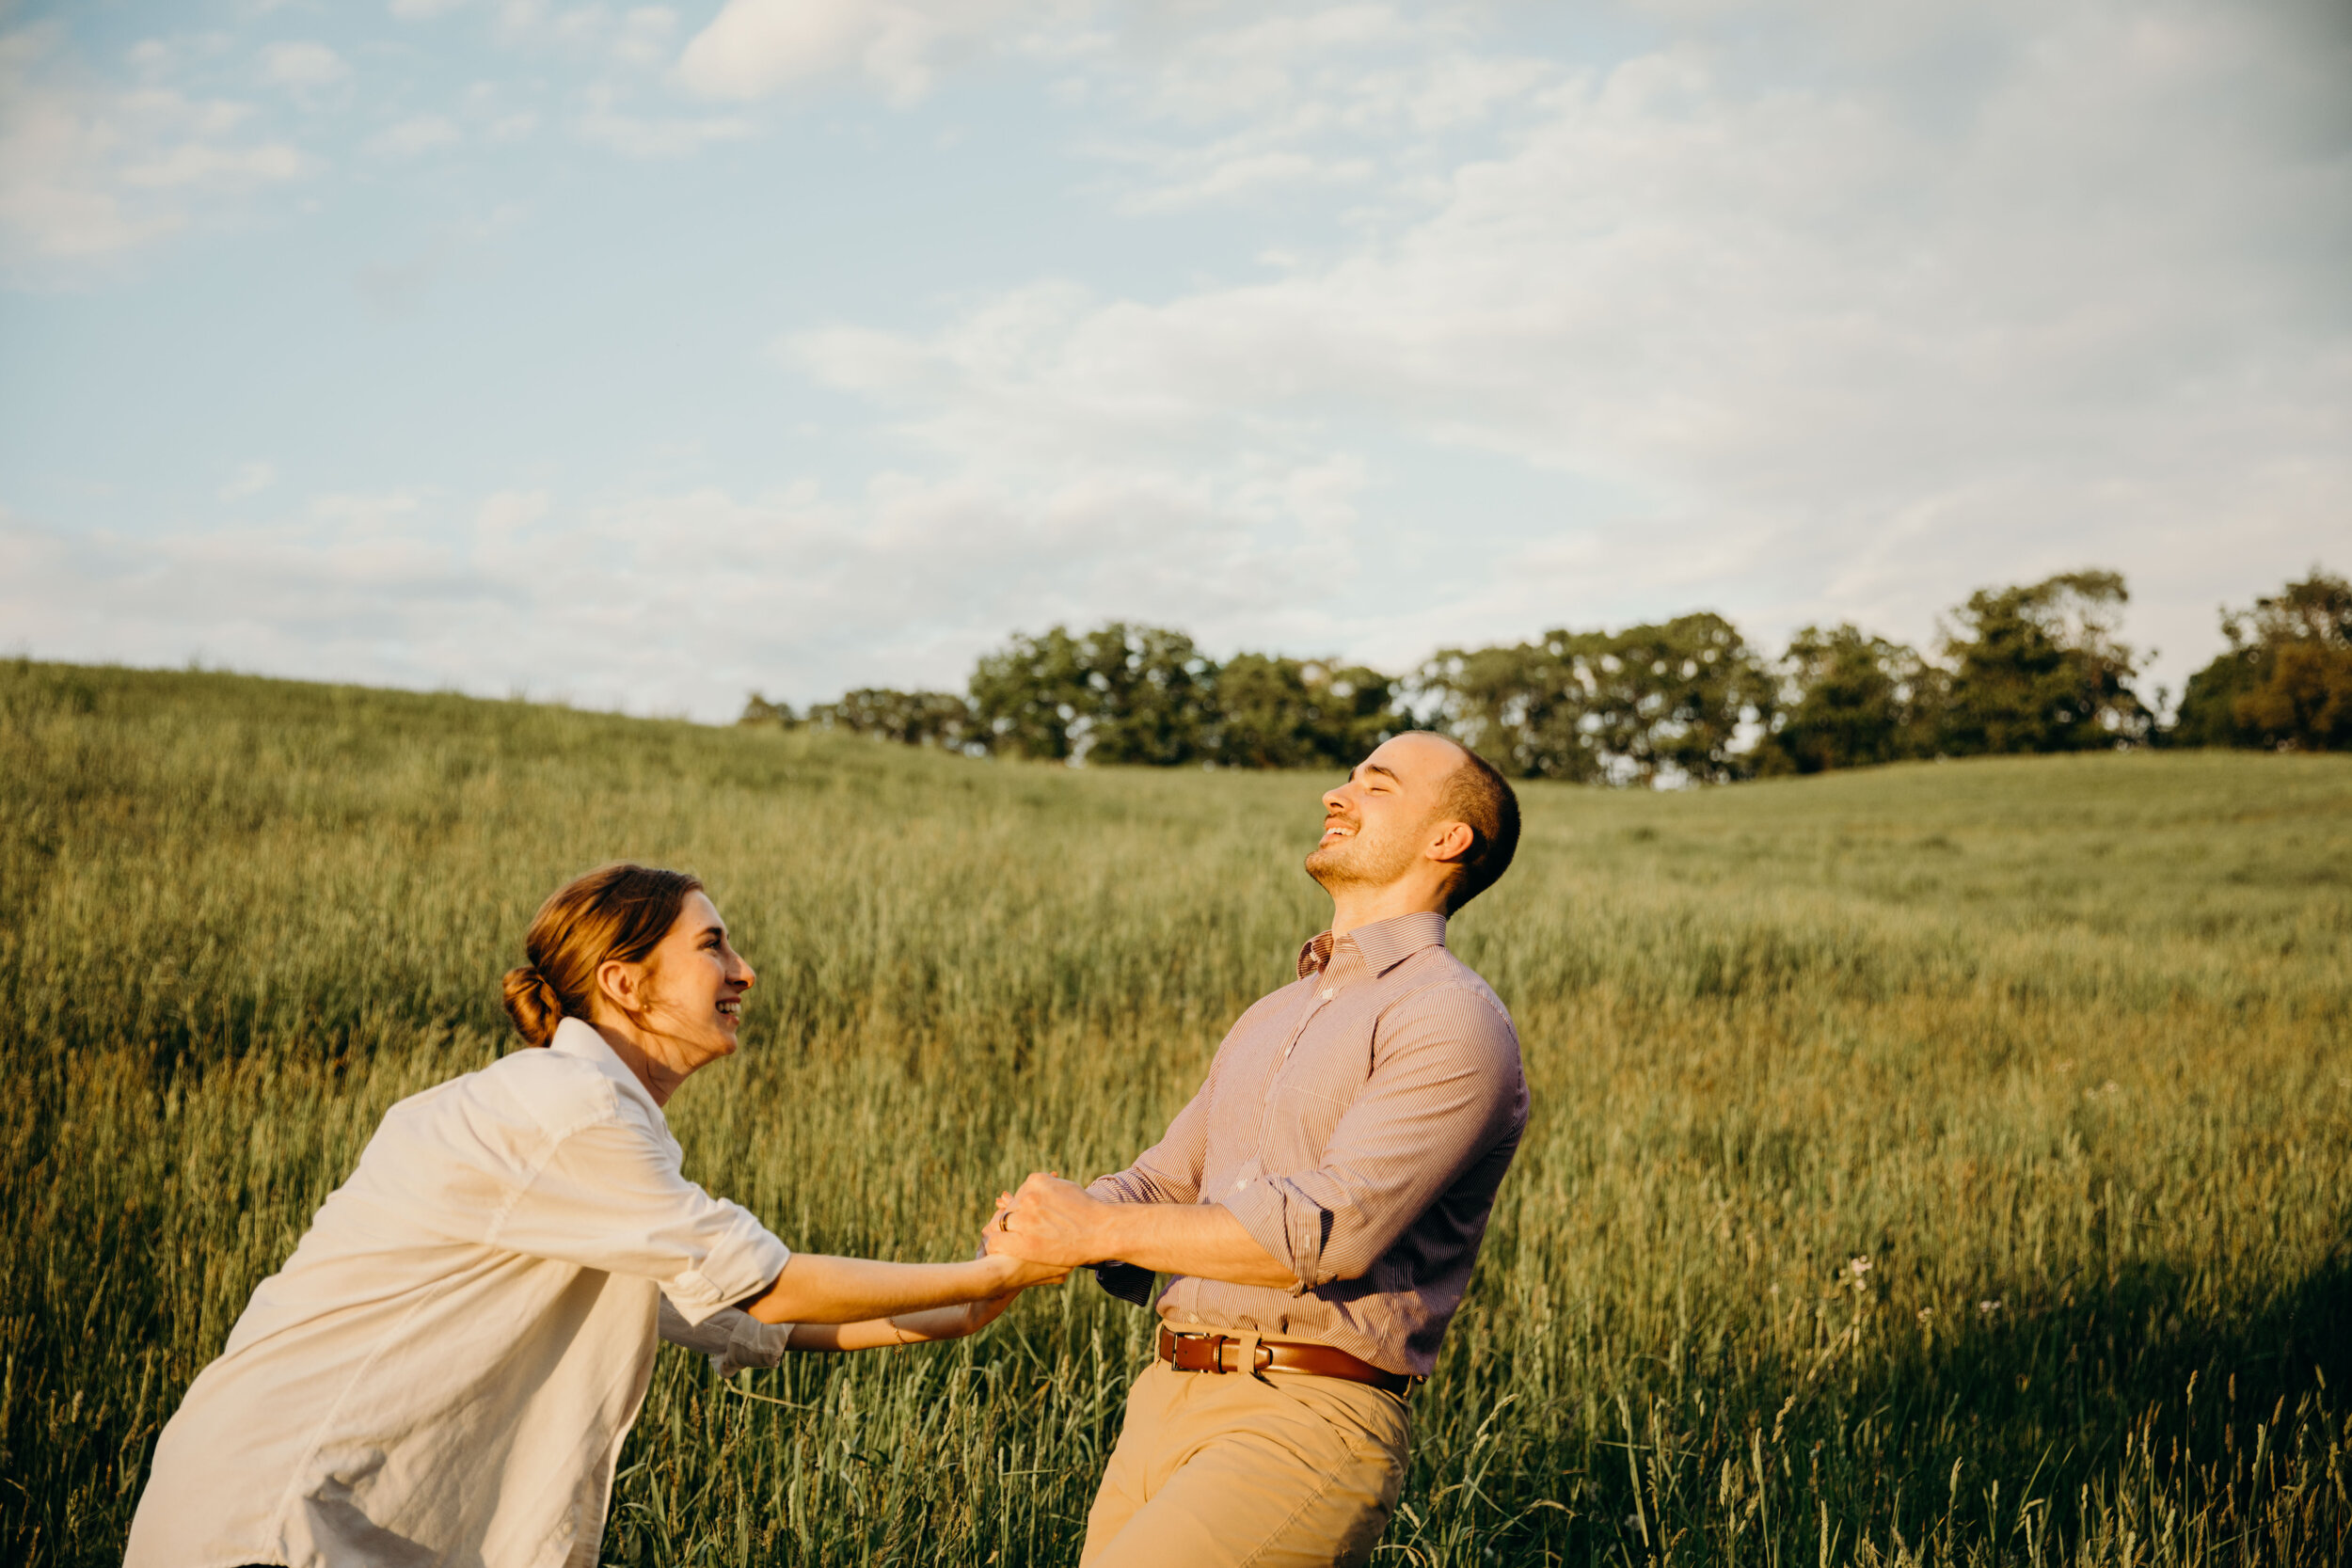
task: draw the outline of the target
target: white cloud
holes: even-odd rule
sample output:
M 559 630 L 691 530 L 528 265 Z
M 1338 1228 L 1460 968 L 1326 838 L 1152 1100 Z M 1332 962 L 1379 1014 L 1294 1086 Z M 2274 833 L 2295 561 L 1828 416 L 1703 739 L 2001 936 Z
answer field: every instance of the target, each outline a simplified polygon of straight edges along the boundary
M 301 180 L 322 167 L 321 161 L 285 142 L 245 135 L 248 106 L 227 101 L 191 98 L 164 87 L 114 87 L 93 81 L 82 71 L 54 26 L 38 25 L 0 36 L 0 264 L 25 280 L 64 275 L 71 264 L 127 252 L 183 227 L 205 211 L 261 189 Z
M 782 361 L 873 410 L 860 436 L 889 452 L 871 483 L 760 492 L 754 481 L 566 496 L 558 487 L 286 499 L 247 468 L 222 489 L 249 526 L 107 537 L 0 517 L 0 618 L 43 653 L 233 664 L 494 691 L 514 688 L 724 718 L 751 685 L 803 700 L 860 683 L 949 684 L 1009 629 L 1119 614 L 1188 626 L 1213 646 L 1342 652 L 1403 668 L 1437 646 L 1713 605 L 1768 639 L 1806 618 L 1850 616 L 1914 639 L 1970 586 L 2087 563 L 2123 566 L 2139 596 L 2132 631 L 2191 664 L 2214 646 L 2212 611 L 2340 549 L 2352 489 L 2352 323 L 2341 277 L 2352 245 L 2352 72 L 2340 43 L 2301 39 L 2276 9 L 2104 1 L 1659 5 L 1639 55 L 1575 64 L 1520 57 L 1475 33 L 1475 13 L 1354 3 L 1293 9 L 979 0 L 970 6 L 731 0 L 679 56 L 678 79 L 699 95 L 742 99 L 844 79 L 910 103 L 961 60 L 1009 59 L 1066 92 L 1106 206 L 1151 214 L 1176 255 L 1202 207 L 1299 202 L 1307 221 L 1212 235 L 1271 257 L 1267 276 L 1124 290 L 1097 272 L 789 334 Z M 218 197 L 308 172 L 241 104 L 180 98 L 159 52 L 144 95 L 92 88 L 20 33 L 0 40 L 0 220 L 93 254 L 135 244 Z M 414 153 L 553 124 L 636 157 L 675 157 L 754 133 L 755 111 L 685 114 L 638 72 L 678 48 L 674 12 L 508 1 L 484 22 L 501 41 L 562 46 L 587 79 L 483 89 L 384 133 L 375 150 Z M 474 241 L 452 229 L 358 275 L 378 312 L 405 310 Z M 1373 220 L 1310 210 L 1343 198 Z
M 672 51 L 678 20 L 675 12 L 668 7 L 637 7 L 625 13 L 612 27 L 608 49 L 615 59 L 633 65 L 653 66 L 667 63 Z
M 1032 26 L 1082 15 L 1087 8 L 1071 0 L 728 0 L 715 19 L 691 40 L 679 63 L 678 74 L 688 88 L 709 97 L 753 99 L 838 71 L 863 75 L 896 102 L 911 103 L 927 93 L 939 68 Z
M 545 490 L 529 491 L 500 491 L 487 498 L 477 510 L 474 522 L 479 535 L 486 539 L 498 539 L 529 528 L 545 518 L 551 509 L 551 498 Z
M 1951 103 L 1924 104 L 1906 84 L 1960 45 L 1932 28 L 1910 35 L 1878 12 L 1837 13 L 1806 77 L 1752 78 L 1705 33 L 1556 88 L 1510 152 L 1454 167 L 1433 212 L 1396 236 L 1261 285 L 1204 288 L 1153 303 L 1047 286 L 1007 294 L 927 335 L 840 327 L 795 336 L 786 353 L 825 383 L 871 398 L 938 475 L 1020 488 L 1089 474 L 1182 475 L 1217 451 L 1301 465 L 1357 457 L 1395 477 L 1415 442 L 1602 486 L 1610 500 L 1497 563 L 1486 587 L 1415 623 L 1415 636 L 1479 639 L 1716 601 L 1772 634 L 1803 618 L 1851 614 L 1917 638 L 1968 586 L 2100 561 L 2133 570 L 2144 607 L 2136 625 L 2179 658 L 2211 643 L 2211 603 L 2242 572 L 2296 570 L 2352 507 L 2352 337 L 2341 277 L 2352 245 L 2352 143 L 2338 93 L 2344 53 L 2305 48 L 2272 15 L 2087 2 L 2014 31 Z
M 442 116 L 428 114 L 406 119 L 379 132 L 367 141 L 365 150 L 376 156 L 394 159 L 407 159 L 457 145 L 463 140 L 463 134 L 453 122 Z
M 165 190 L 201 187 L 234 189 L 297 180 L 316 166 L 313 159 L 283 142 L 237 148 L 187 141 L 162 150 L 155 156 L 121 166 L 118 177 L 124 185 Z
M 350 67 L 331 47 L 315 41 L 289 41 L 273 44 L 263 50 L 262 57 L 264 79 L 275 85 L 295 89 L 317 88 L 335 85 L 350 77 Z
M 176 664 L 194 654 L 234 668 L 497 693 L 518 688 L 597 705 L 727 720 L 754 687 L 803 701 L 867 682 L 951 683 L 1009 628 L 1086 617 L 1105 605 L 1149 619 L 1171 597 L 1209 615 L 1209 630 L 1282 624 L 1296 600 L 1288 585 L 1328 557 L 1328 546 L 1294 531 L 1301 513 L 1343 527 L 1357 476 L 1349 472 L 1255 473 L 1244 467 L 1179 483 L 1091 476 L 1040 493 L 1008 494 L 976 483 L 884 478 L 847 502 L 804 486 L 750 499 L 709 488 L 567 502 L 544 491 L 499 491 L 469 504 L 421 489 L 321 497 L 276 525 L 128 535 L 53 531 L 0 511 L 0 618 L 40 656 Z
M 591 106 L 575 119 L 574 129 L 581 140 L 636 159 L 668 159 L 689 156 L 715 143 L 741 140 L 753 135 L 757 127 L 741 116 L 646 116 L 628 113 L 598 95 L 592 95 Z
M 226 501 L 241 500 L 258 495 L 273 486 L 278 477 L 275 466 L 262 460 L 242 464 L 231 480 L 217 492 L 219 499 Z
M 1539 91 L 1562 75 L 1556 62 L 1500 50 L 1450 8 L 1344 3 L 1263 10 L 1216 8 L 1129 22 L 1075 59 L 1066 88 L 1089 103 L 1120 105 L 1136 128 L 1094 143 L 1118 207 L 1147 214 L 1269 198 L 1290 200 L 1321 188 L 1364 192 L 1375 211 L 1419 213 L 1438 194 L 1432 173 L 1493 147 L 1540 105 Z

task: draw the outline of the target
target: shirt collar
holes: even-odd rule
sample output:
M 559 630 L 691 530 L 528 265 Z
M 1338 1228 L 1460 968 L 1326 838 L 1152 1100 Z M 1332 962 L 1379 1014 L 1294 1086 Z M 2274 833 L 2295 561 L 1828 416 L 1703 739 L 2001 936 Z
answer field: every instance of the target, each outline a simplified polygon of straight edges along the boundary
M 1379 975 L 1425 947 L 1444 945 L 1446 915 L 1436 911 L 1419 911 L 1358 927 L 1345 940 L 1353 942 L 1371 974 Z M 1297 973 L 1302 979 L 1322 972 L 1329 962 L 1333 942 L 1328 929 L 1300 946 Z
M 590 1063 L 650 1112 L 658 1125 L 667 1127 L 663 1112 L 633 1071 L 618 1057 L 596 1028 L 580 1019 L 566 1017 L 561 1020 L 547 1048 L 552 1052 Z

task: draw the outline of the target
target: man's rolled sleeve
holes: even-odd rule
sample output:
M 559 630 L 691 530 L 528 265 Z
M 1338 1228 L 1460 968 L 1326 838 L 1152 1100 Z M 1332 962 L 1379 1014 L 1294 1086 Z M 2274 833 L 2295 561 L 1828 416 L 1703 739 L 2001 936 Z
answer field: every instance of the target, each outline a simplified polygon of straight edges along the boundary
M 1331 1220 L 1329 1212 L 1304 1197 L 1288 1183 L 1276 1180 L 1258 1180 L 1229 1196 L 1222 1204 L 1268 1254 L 1292 1271 L 1294 1282 L 1285 1289 L 1294 1296 L 1327 1281 L 1322 1258 Z
M 1467 1168 L 1511 1132 L 1523 1097 L 1515 1037 L 1507 1021 L 1482 998 L 1459 987 L 1436 987 L 1403 1000 L 1384 1018 L 1379 1063 L 1337 1125 L 1314 1169 L 1262 1176 L 1222 1200 L 1256 1240 L 1295 1274 L 1294 1293 L 1364 1275 Z

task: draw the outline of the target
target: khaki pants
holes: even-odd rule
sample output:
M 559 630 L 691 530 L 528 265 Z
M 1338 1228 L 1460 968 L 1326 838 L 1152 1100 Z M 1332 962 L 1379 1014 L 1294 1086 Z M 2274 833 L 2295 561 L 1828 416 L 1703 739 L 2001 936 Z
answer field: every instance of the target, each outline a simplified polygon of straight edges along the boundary
M 1405 1479 L 1410 1423 L 1403 1402 L 1378 1389 L 1340 1379 L 1274 1371 L 1256 1376 L 1181 1371 L 1157 1361 L 1136 1380 L 1128 1400 L 1126 1419 L 1089 1519 L 1081 1568 L 1303 1568 L 1364 1563 L 1384 1530 Z

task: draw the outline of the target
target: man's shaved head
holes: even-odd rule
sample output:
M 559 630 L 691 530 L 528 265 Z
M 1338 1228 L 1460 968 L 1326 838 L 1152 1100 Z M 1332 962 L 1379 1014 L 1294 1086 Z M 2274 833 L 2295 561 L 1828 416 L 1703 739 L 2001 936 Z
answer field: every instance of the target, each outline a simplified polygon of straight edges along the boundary
M 1451 913 L 1497 880 L 1513 857 L 1519 831 L 1518 808 L 1510 787 L 1488 764 L 1449 736 L 1425 730 L 1405 732 L 1384 742 L 1351 772 L 1347 783 L 1325 794 L 1326 831 L 1305 867 L 1327 890 L 1389 888 L 1425 876 L 1429 908 Z
M 1448 913 L 1457 912 L 1469 901 L 1499 880 L 1514 858 L 1520 831 L 1520 813 L 1514 790 L 1499 771 L 1471 750 L 1445 736 L 1459 751 L 1463 763 L 1446 781 L 1438 815 L 1464 823 L 1473 832 L 1473 847 L 1457 862 L 1460 870 L 1449 894 Z

